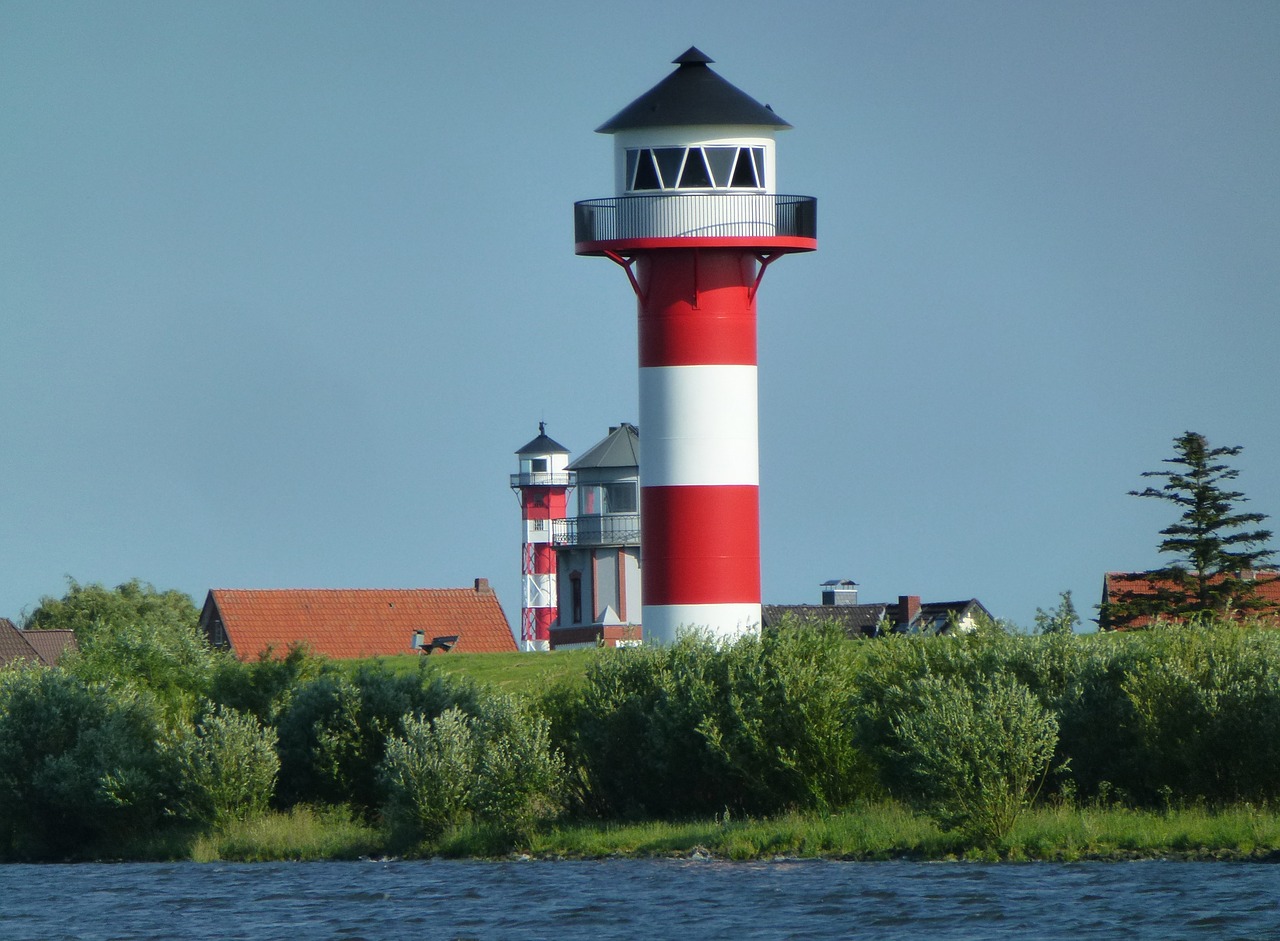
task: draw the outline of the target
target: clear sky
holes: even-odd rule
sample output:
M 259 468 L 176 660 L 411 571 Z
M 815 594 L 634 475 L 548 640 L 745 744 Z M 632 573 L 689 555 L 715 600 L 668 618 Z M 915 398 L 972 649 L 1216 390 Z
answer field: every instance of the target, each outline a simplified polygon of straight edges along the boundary
M 572 254 L 572 202 L 612 194 L 611 139 L 592 130 L 668 73 L 671 59 L 697 44 L 721 74 L 795 125 L 779 139 L 779 191 L 818 197 L 820 251 L 771 266 L 759 296 L 763 592 L 766 603 L 815 602 L 821 580 L 852 577 L 866 600 L 979 598 L 995 614 L 1027 626 L 1067 588 L 1088 617 L 1106 570 L 1152 567 L 1168 506 L 1127 496 L 1187 429 L 1244 449 L 1237 484 L 1280 530 L 1280 3 L 1224 2 L 763 2 L 91 2 L 1 1 L 0 26 L 0 615 L 17 618 L 74 579 L 113 585 L 134 577 L 202 599 L 210 587 L 455 587 L 488 576 L 513 623 L 519 621 L 519 508 L 506 479 L 538 424 L 576 453 L 637 412 L 634 300 L 623 273 L 607 261 Z

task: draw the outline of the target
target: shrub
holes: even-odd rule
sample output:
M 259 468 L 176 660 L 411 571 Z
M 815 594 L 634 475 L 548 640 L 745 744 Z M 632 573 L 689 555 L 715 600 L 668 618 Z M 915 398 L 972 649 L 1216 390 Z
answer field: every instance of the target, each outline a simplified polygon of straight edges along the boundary
M 797 628 L 722 645 L 692 634 L 667 647 L 607 651 L 591 664 L 579 689 L 551 699 L 556 740 L 567 752 L 579 808 L 603 816 L 683 816 L 724 812 L 769 813 L 792 807 L 837 807 L 866 792 L 871 778 L 847 720 L 850 690 L 857 680 L 858 645 L 848 643 L 839 633 Z
M 477 750 L 470 719 L 460 709 L 452 708 L 432 719 L 410 715 L 403 720 L 401 735 L 392 737 L 387 745 L 383 768 L 388 794 L 386 817 L 396 843 L 403 844 L 419 840 L 436 841 L 448 828 L 460 825 L 468 820 L 473 801 L 472 794 Z
M 319 677 L 324 671 L 326 661 L 310 652 L 305 645 L 291 645 L 284 657 L 274 657 L 270 651 L 265 651 L 255 660 L 244 663 L 229 656 L 221 660 L 214 674 L 209 694 L 211 701 L 255 716 L 264 724 L 274 725 L 301 687 Z
M 1049 768 L 1057 738 L 1057 723 L 1026 686 L 1001 675 L 973 686 L 948 677 L 929 676 L 915 682 L 913 690 L 914 708 L 893 718 L 899 756 L 913 785 L 911 796 L 944 828 L 960 830 L 965 836 L 983 845 L 1003 839 L 1035 796 Z
M 1123 690 L 1133 708 L 1138 764 L 1143 773 L 1136 783 L 1137 796 L 1149 803 L 1157 802 L 1161 793 L 1218 803 L 1246 800 L 1268 801 L 1280 795 L 1275 769 L 1280 766 L 1280 640 L 1275 633 L 1244 629 L 1231 623 L 1193 625 L 1164 625 L 1143 633 L 1140 643 L 1146 656 L 1134 660 L 1124 676 Z
M 386 816 L 396 844 L 421 840 L 436 841 L 448 830 L 473 821 L 494 829 L 508 841 L 527 837 L 535 823 L 554 817 L 561 809 L 560 787 L 563 771 L 562 758 L 549 744 L 549 720 L 529 710 L 522 702 L 504 693 L 485 696 L 475 716 L 453 707 L 431 720 L 414 715 L 404 719 L 402 733 L 389 740 L 382 770 L 388 793 Z
M 349 803 L 363 813 L 371 813 L 385 801 L 379 771 L 389 736 L 400 729 L 403 716 L 413 714 L 433 718 L 455 704 L 473 712 L 477 694 L 473 684 L 438 676 L 427 677 L 425 660 L 420 671 L 397 675 L 381 664 L 365 664 L 350 678 L 331 670 L 300 686 L 282 710 L 278 723 L 281 766 L 278 799 L 281 805 Z
M 0 671 L 0 856 L 45 857 L 92 851 L 158 826 L 171 804 L 177 775 L 162 744 L 167 734 L 161 711 L 152 697 L 135 690 L 111 692 L 58 669 L 32 668 Z
M 530 709 L 526 702 L 506 694 L 493 694 L 483 700 L 479 714 L 474 721 L 479 747 L 474 795 L 474 809 L 481 822 L 514 839 L 525 839 L 535 824 L 555 817 L 562 808 L 561 789 L 564 767 L 562 755 L 550 745 L 549 720 Z
M 242 820 L 266 811 L 274 789 L 279 768 L 279 759 L 275 750 L 277 735 L 273 729 L 263 727 L 256 717 L 225 707 L 219 707 L 204 717 L 196 728 L 180 739 L 177 748 L 186 815 L 193 820 L 205 823 L 223 824 L 232 820 Z

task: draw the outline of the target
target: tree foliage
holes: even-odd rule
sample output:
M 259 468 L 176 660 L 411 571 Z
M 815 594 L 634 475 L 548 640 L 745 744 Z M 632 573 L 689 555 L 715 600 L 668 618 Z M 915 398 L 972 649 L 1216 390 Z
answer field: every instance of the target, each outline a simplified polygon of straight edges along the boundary
M 1130 495 L 1167 501 L 1182 511 L 1177 522 L 1161 530 L 1160 552 L 1174 557 L 1173 563 L 1145 574 L 1146 584 L 1142 590 L 1123 589 L 1102 608 L 1102 624 L 1108 627 L 1122 626 L 1141 619 L 1161 617 L 1185 619 L 1260 609 L 1265 604 L 1258 596 L 1259 578 L 1275 578 L 1274 573 L 1257 573 L 1275 554 L 1265 546 L 1272 536 L 1271 530 L 1256 527 L 1267 518 L 1266 514 L 1240 511 L 1237 506 L 1247 500 L 1244 494 L 1226 487 L 1239 473 L 1223 460 L 1238 455 L 1243 447 L 1211 447 L 1203 435 L 1188 431 L 1174 440 L 1175 455 L 1163 461 L 1173 469 L 1143 472 L 1143 477 L 1164 481 L 1161 485 L 1130 491 Z
M 159 591 L 150 584 L 133 579 L 110 590 L 97 583 L 83 585 L 68 577 L 68 591 L 60 598 L 42 597 L 37 608 L 24 619 L 24 629 L 69 629 L 75 631 L 78 643 L 83 644 L 96 631 L 114 626 L 142 623 L 159 626 L 196 626 L 199 613 L 190 597 L 176 590 Z
M 1048 611 L 1037 607 L 1035 616 L 1036 632 L 1040 634 L 1071 634 L 1081 622 L 1080 618 L 1075 608 L 1072 597 L 1072 592 L 1068 590 L 1060 593 L 1060 604 L 1053 609 Z

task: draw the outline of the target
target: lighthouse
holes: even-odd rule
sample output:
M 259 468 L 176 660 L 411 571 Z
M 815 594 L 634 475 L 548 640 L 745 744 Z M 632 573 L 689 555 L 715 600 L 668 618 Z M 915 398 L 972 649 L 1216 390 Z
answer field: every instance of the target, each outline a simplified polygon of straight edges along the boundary
M 553 527 L 566 519 L 567 496 L 574 483 L 574 473 L 567 469 L 569 451 L 545 434 L 545 423 L 539 422 L 539 435 L 518 450 L 519 472 L 511 475 L 510 484 L 521 502 L 523 532 L 522 551 L 522 587 L 521 646 L 524 651 L 550 650 L 551 625 L 556 617 L 558 605 L 556 555 L 552 542 Z
M 694 47 L 675 60 L 676 70 L 596 129 L 613 137 L 615 195 L 575 203 L 575 253 L 606 257 L 623 268 L 638 302 L 639 420 L 646 440 L 640 468 L 641 561 L 644 587 L 642 621 L 645 640 L 669 644 L 682 628 L 702 630 L 722 640 L 760 631 L 760 572 L 756 296 L 767 267 L 784 254 L 816 250 L 816 199 L 777 194 L 775 136 L 791 125 L 710 68 L 711 59 Z

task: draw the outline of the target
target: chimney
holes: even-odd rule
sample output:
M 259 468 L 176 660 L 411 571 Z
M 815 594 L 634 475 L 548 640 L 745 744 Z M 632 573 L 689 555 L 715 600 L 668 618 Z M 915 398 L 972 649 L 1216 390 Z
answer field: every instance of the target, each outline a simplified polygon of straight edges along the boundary
M 476 578 L 474 582 L 474 590 L 478 593 L 488 593 L 492 591 L 487 578 Z
M 900 622 L 901 626 L 906 627 L 913 623 L 920 613 L 921 603 L 920 596 L 899 596 L 898 606 Z

